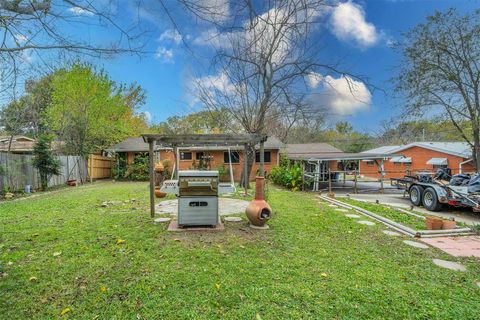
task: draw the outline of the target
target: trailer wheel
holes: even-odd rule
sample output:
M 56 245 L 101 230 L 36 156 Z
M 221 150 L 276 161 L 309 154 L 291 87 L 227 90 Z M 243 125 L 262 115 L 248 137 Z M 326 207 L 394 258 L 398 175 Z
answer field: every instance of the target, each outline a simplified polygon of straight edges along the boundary
M 414 185 L 410 188 L 409 193 L 409 197 L 412 204 L 416 206 L 421 206 L 422 204 L 422 198 L 424 190 L 425 189 L 421 186 L 417 185 Z
M 441 203 L 438 201 L 438 197 L 436 192 L 433 188 L 429 187 L 428 186 L 423 193 L 422 201 L 423 205 L 427 210 L 432 211 L 439 211 L 441 207 Z

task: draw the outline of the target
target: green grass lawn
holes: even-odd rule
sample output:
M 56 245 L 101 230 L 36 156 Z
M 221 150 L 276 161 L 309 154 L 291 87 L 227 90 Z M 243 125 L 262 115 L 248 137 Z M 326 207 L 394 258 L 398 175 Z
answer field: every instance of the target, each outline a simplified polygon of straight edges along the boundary
M 384 205 L 365 202 L 366 201 L 360 201 L 349 198 L 339 198 L 338 200 L 370 211 L 371 212 L 416 230 L 426 230 L 425 220 L 405 213 L 390 207 Z M 422 215 L 420 212 L 416 214 Z
M 404 319 L 478 319 L 480 307 L 480 264 L 478 260 L 453 258 L 433 248 L 425 250 L 410 247 L 402 243 L 402 237 L 389 237 L 383 234 L 381 225 L 364 226 L 323 204 L 319 204 L 313 194 L 285 191 L 269 187 L 269 201 L 275 212 L 268 231 L 251 231 L 245 224 L 229 224 L 224 232 L 198 233 L 167 233 L 164 225 L 153 225 L 148 213 L 148 183 L 100 183 L 92 187 L 69 188 L 62 192 L 21 201 L 0 204 L 0 283 L 0 319 L 48 319 L 57 318 L 88 319 Z M 465 263 L 469 271 L 462 273 L 436 267 L 431 261 L 434 257 Z M 98 206 L 104 201 L 123 201 L 133 199 L 139 201 L 112 205 L 106 208 Z

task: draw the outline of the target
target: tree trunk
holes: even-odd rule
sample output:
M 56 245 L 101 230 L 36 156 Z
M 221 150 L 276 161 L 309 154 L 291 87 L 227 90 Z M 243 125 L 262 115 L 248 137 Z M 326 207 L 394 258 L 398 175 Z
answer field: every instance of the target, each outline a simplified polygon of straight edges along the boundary
M 48 176 L 44 173 L 40 173 L 41 187 L 42 191 L 45 191 L 48 187 Z
M 474 146 L 473 151 L 473 159 L 475 166 L 477 173 L 480 167 L 480 133 L 478 129 L 479 128 L 474 128 L 473 133 Z
M 248 187 L 249 180 L 248 177 L 250 177 L 251 170 L 252 170 L 255 157 L 255 147 L 249 145 L 246 150 L 247 154 L 246 158 L 247 162 L 247 175 L 245 175 L 245 171 L 244 166 L 242 166 L 241 183 L 240 183 L 243 188 Z M 244 178 L 247 177 L 247 179 Z

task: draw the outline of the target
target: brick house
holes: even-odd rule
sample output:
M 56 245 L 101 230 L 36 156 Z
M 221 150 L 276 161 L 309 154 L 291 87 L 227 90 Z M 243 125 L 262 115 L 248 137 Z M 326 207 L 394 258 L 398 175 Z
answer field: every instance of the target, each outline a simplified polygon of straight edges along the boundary
M 178 152 L 179 156 L 179 170 L 204 169 L 208 169 L 215 170 L 224 167 L 224 171 L 223 180 L 229 180 L 229 165 L 231 159 L 234 179 L 236 182 L 240 182 L 241 174 L 244 164 L 244 158 L 243 146 L 232 146 L 229 148 L 224 146 L 212 147 L 201 147 L 179 148 Z M 123 158 L 128 165 L 133 163 L 136 156 L 142 155 L 145 156 L 148 154 L 148 144 L 141 138 L 129 138 L 113 146 L 106 151 L 111 153 L 115 153 L 119 158 Z M 267 175 L 271 169 L 279 164 L 279 156 L 280 150 L 284 148 L 283 143 L 274 136 L 268 138 L 264 145 L 264 168 Z M 172 171 L 175 160 L 175 155 L 172 148 L 169 148 L 157 146 L 155 150 L 155 163 L 161 162 L 167 165 L 168 169 Z M 253 168 L 249 178 L 253 181 L 259 168 L 259 152 L 257 151 Z
M 380 153 L 391 154 L 390 158 L 384 161 L 384 170 L 385 174 L 384 178 L 399 178 L 403 177 L 407 174 L 414 174 L 420 172 L 425 172 L 434 173 L 440 168 L 447 168 L 451 170 L 452 174 L 476 172 L 472 158 L 472 150 L 469 144 L 462 142 L 415 142 L 406 145 L 394 146 L 385 146 L 365 151 L 363 153 Z M 359 166 L 360 174 L 364 175 L 368 177 L 379 178 L 380 174 L 378 167 L 372 160 L 361 160 Z

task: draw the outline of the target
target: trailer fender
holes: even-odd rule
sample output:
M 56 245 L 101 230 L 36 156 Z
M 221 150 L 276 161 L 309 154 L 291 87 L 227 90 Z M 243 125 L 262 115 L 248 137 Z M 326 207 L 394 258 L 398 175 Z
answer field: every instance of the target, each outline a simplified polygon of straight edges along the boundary
M 431 185 L 429 186 L 435 190 L 437 194 L 438 200 L 441 203 L 448 203 L 448 195 L 447 191 L 444 187 L 437 185 Z

